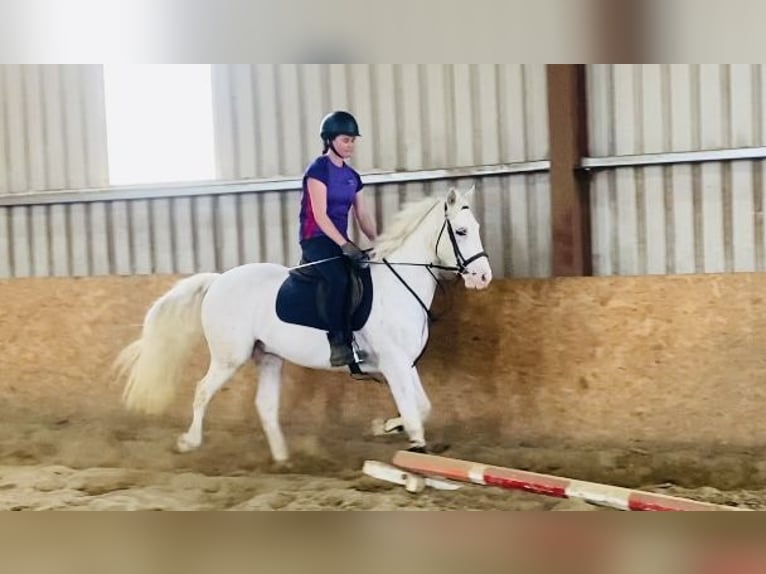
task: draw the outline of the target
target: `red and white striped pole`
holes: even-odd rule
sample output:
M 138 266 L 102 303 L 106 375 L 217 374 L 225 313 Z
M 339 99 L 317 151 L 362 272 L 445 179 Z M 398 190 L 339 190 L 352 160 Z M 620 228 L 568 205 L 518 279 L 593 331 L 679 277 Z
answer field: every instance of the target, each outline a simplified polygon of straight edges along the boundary
M 735 511 L 744 509 L 689 500 L 681 498 L 595 483 L 586 482 L 553 476 L 431 455 L 400 451 L 393 457 L 393 464 L 403 469 L 426 476 L 434 476 L 482 485 L 493 486 L 513 490 L 518 490 L 560 498 L 581 499 L 594 504 L 625 510 L 638 511 L 705 511 L 718 510 Z

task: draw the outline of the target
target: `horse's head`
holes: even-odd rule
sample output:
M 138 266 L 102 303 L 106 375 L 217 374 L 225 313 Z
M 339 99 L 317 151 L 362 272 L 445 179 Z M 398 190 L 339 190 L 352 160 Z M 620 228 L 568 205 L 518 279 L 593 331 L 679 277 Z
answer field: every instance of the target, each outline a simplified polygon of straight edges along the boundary
M 471 204 L 474 188 L 469 191 L 465 196 L 453 188 L 449 190 L 444 205 L 444 221 L 436 243 L 436 253 L 440 261 L 449 266 L 455 266 L 465 282 L 465 286 L 470 289 L 485 289 L 492 280 L 492 272 L 488 256 L 484 250 L 480 235 L 480 225 L 472 213 Z

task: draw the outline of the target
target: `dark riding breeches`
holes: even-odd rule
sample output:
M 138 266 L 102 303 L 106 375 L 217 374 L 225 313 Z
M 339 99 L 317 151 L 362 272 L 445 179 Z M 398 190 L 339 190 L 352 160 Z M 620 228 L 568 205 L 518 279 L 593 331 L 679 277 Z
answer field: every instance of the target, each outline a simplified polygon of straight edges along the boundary
M 339 246 L 325 235 L 305 240 L 301 242 L 304 262 L 313 262 L 339 256 L 338 259 L 318 264 L 313 267 L 322 277 L 327 285 L 326 312 L 329 325 L 329 331 L 337 333 L 343 332 L 346 336 L 350 337 L 350 330 L 347 306 L 349 283 L 349 273 L 346 260 Z

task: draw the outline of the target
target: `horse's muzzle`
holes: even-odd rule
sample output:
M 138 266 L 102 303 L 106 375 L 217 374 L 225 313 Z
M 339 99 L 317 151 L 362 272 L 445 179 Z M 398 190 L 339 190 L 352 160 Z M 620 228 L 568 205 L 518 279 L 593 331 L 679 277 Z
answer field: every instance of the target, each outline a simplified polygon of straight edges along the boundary
M 485 265 L 477 265 L 475 269 L 466 270 L 462 275 L 466 288 L 478 290 L 482 290 L 488 287 L 492 280 L 492 271 L 487 261 Z

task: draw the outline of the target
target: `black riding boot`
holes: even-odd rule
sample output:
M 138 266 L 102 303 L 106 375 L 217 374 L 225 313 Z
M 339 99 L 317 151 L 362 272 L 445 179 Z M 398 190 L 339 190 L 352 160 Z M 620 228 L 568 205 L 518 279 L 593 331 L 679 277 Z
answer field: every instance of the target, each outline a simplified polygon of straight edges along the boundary
M 347 365 L 356 361 L 355 360 L 351 344 L 348 340 L 344 332 L 340 331 L 341 332 L 329 332 L 327 336 L 330 344 L 331 350 L 330 362 L 332 366 L 337 367 Z

